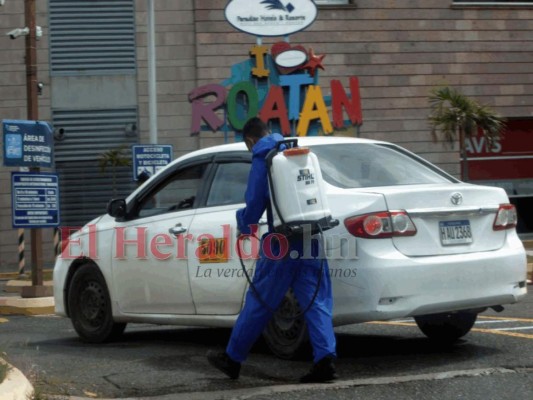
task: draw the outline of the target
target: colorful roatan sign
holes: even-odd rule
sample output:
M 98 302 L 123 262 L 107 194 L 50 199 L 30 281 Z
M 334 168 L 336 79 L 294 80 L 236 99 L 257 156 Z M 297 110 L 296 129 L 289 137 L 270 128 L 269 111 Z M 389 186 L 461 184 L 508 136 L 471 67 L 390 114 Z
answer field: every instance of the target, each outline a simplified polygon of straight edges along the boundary
M 325 69 L 322 65 L 325 55 L 315 55 L 312 49 L 307 50 L 301 46 L 281 42 L 273 45 L 269 55 L 267 46 L 255 45 L 250 51 L 251 58 L 232 67 L 232 77 L 221 84 L 210 84 L 199 87 L 189 93 L 189 100 L 192 104 L 192 115 L 191 134 L 198 134 L 202 129 L 203 120 L 212 131 L 225 130 L 233 130 L 239 132 L 250 117 L 259 116 L 262 120 L 275 126 L 284 135 L 317 135 L 320 128 L 324 134 L 332 134 L 334 129 L 344 127 L 346 123 L 362 125 L 361 101 L 358 78 L 354 77 L 349 78 L 350 95 L 347 94 L 340 80 L 331 80 L 330 85 L 331 96 L 324 96 L 322 89 L 318 84 L 318 69 Z M 327 107 L 331 106 L 331 119 Z M 344 121 L 344 113 L 348 115 L 348 120 Z M 223 109 L 223 115 L 218 111 Z

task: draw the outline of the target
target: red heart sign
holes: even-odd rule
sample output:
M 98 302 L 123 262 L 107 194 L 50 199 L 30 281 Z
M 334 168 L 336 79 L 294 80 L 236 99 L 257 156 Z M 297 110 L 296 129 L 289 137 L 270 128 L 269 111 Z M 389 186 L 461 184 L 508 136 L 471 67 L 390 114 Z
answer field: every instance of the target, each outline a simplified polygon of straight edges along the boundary
M 282 74 L 289 74 L 301 68 L 307 61 L 307 50 L 301 45 L 292 46 L 286 42 L 278 42 L 271 46 L 271 54 L 278 71 Z

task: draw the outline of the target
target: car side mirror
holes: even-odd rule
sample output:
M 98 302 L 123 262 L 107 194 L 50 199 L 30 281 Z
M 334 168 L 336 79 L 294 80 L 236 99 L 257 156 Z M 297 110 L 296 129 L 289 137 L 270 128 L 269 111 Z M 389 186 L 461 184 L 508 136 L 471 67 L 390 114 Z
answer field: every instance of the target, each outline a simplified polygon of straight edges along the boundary
M 126 203 L 125 199 L 113 199 L 108 203 L 107 208 L 107 213 L 111 216 L 117 219 L 120 218 L 124 218 L 126 215 Z

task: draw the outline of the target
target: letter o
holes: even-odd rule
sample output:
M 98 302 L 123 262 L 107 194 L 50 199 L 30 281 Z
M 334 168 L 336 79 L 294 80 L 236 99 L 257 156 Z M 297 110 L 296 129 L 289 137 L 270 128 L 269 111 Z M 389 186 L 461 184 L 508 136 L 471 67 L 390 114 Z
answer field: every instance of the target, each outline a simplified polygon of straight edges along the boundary
M 275 234 L 270 234 L 265 237 L 262 244 L 262 250 L 265 257 L 271 260 L 279 260 L 284 258 L 287 254 L 289 246 L 287 238 L 283 235 L 278 233 L 273 233 Z M 279 244 L 279 253 L 276 255 L 273 254 L 272 247 L 272 238 L 276 238 Z
M 242 81 L 236 84 L 232 87 L 228 95 L 227 102 L 228 117 L 229 121 L 235 130 L 242 130 L 246 122 L 251 118 L 256 116 L 259 111 L 259 98 L 257 90 L 251 82 Z M 239 104 L 238 100 L 239 94 L 242 92 L 246 96 L 248 107 L 246 114 L 243 118 L 239 118 L 239 107 L 240 105 L 244 111 L 244 104 Z

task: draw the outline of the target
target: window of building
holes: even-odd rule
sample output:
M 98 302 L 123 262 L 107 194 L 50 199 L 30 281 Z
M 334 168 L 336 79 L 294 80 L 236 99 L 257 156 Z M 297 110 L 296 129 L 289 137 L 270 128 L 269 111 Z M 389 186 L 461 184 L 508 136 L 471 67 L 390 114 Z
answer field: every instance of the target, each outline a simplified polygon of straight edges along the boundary
M 136 70 L 135 35 L 135 5 L 133 0 L 94 1 L 80 0 L 49 0 L 50 40 L 50 56 L 51 74 L 55 76 L 62 75 L 134 74 Z
M 453 5 L 470 6 L 474 6 L 478 7 L 487 6 L 493 7 L 494 6 L 508 7 L 513 6 L 533 6 L 533 0 L 519 0 L 521 1 L 513 0 L 453 0 Z
M 345 5 L 353 3 L 353 0 L 315 0 L 315 3 L 318 5 Z

